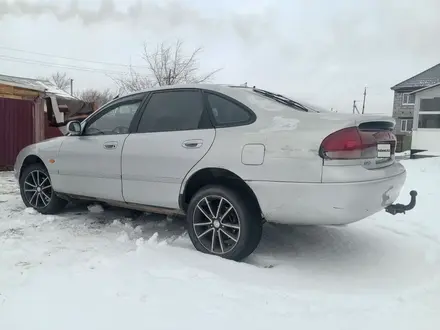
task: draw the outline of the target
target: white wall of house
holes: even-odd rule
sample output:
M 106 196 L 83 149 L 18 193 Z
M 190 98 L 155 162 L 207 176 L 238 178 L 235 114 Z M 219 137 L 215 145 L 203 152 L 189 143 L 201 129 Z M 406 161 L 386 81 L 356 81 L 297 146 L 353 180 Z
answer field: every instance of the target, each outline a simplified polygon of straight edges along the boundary
M 427 150 L 430 152 L 440 153 L 440 85 L 439 85 L 416 93 L 414 112 L 414 117 L 411 148 L 413 150 Z

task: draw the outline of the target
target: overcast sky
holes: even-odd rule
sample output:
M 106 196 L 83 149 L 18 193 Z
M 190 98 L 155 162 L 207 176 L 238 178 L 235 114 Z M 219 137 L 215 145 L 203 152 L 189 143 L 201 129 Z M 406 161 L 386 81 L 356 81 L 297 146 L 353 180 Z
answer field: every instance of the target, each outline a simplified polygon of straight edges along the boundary
M 169 1 L 103 0 L 11 1 L 0 0 L 0 73 L 25 77 L 47 76 L 56 71 L 66 71 L 74 80 L 75 89 L 115 87 L 109 75 L 125 74 L 130 63 L 143 72 L 141 54 L 144 42 L 154 45 L 158 42 L 182 39 L 188 52 L 201 45 L 204 50 L 200 57 L 202 71 L 223 68 L 215 77 L 214 82 L 239 84 L 244 83 L 287 94 L 343 112 L 350 112 L 354 98 L 361 103 L 364 86 L 368 87 L 366 112 L 391 114 L 393 93 L 391 86 L 440 62 L 440 42 L 435 40 L 440 30 L 440 0 L 266 0 L 181 0 Z M 103 64 L 57 58 L 56 56 L 100 62 L 109 62 L 114 64 Z M 45 53 L 53 56 L 38 55 L 33 53 Z

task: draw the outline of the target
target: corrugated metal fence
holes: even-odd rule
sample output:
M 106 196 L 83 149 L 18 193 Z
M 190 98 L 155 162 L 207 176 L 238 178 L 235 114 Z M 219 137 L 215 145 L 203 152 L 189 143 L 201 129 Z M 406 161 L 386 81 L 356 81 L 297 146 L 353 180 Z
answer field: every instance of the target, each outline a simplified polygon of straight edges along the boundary
M 31 101 L 11 99 L 6 99 L 0 98 L 0 170 L 5 169 L 9 169 L 14 165 L 16 157 L 22 148 L 34 142 L 33 108 L 35 104 Z

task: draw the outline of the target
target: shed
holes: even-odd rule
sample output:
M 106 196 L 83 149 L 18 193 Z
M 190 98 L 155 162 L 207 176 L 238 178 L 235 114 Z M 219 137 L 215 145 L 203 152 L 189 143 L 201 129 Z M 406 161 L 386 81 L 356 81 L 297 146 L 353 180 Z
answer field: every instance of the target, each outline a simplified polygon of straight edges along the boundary
M 415 96 L 415 101 L 413 119 L 413 127 L 411 149 L 411 155 L 423 151 L 428 151 L 436 154 L 440 153 L 440 83 L 436 83 L 424 88 L 419 89 L 413 92 Z
M 9 169 L 14 165 L 16 156 L 21 149 L 26 146 L 33 143 L 39 142 L 45 139 L 63 135 L 59 127 L 65 125 L 68 120 L 73 117 L 77 117 L 78 113 L 85 116 L 93 112 L 93 105 L 77 99 L 66 92 L 58 88 L 49 81 L 4 75 L 0 75 L 0 169 Z M 66 110 L 63 111 L 63 105 Z

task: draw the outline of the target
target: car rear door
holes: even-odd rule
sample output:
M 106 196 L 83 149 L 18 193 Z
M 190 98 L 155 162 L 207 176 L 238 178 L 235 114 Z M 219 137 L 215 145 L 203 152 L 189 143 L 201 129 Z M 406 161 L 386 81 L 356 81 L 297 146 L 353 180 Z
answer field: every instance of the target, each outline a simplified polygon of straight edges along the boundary
M 62 193 L 119 201 L 123 201 L 121 183 L 121 155 L 124 143 L 129 134 L 130 126 L 137 111 L 145 97 L 144 93 L 119 99 L 111 103 L 94 115 L 87 119 L 83 124 L 83 130 L 81 136 L 67 136 L 61 146 L 56 161 L 59 175 L 56 176 L 58 191 Z
M 179 208 L 179 193 L 182 181 L 190 170 L 203 158 L 213 143 L 215 136 L 215 130 L 210 122 L 208 113 L 203 101 L 202 92 L 197 89 L 184 89 L 180 88 L 153 92 L 149 98 L 143 112 L 139 117 L 139 122 L 136 132 L 126 139 L 122 153 L 122 174 L 123 196 L 126 202 L 175 209 Z

